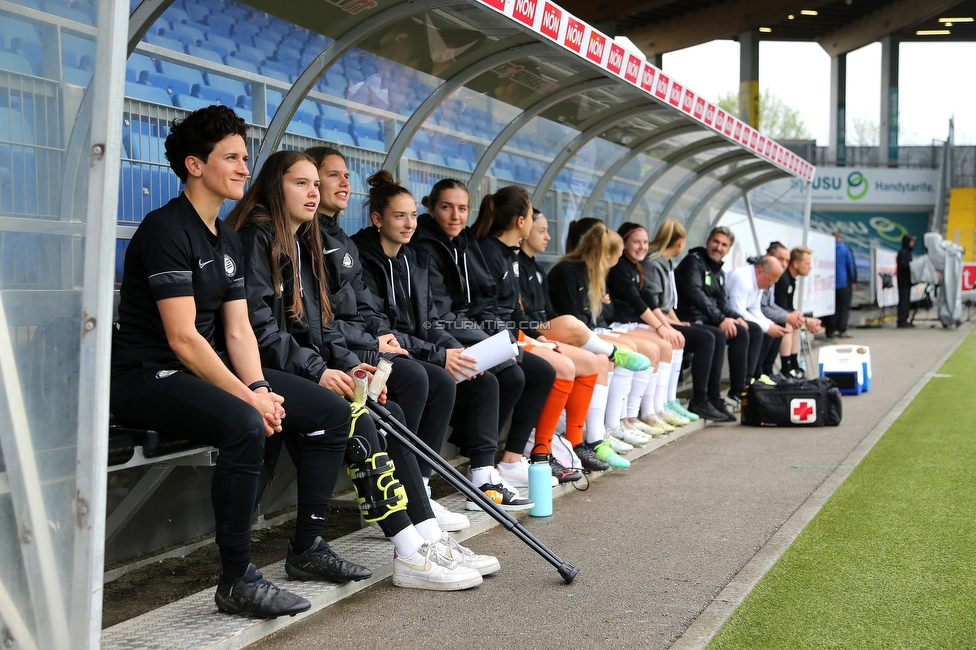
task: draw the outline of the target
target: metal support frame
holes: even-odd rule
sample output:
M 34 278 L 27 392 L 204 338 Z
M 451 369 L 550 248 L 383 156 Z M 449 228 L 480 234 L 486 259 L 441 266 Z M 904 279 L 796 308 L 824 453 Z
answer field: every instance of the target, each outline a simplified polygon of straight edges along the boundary
M 808 247 L 812 207 L 812 183 L 806 182 L 806 193 L 804 209 L 802 245 Z M 801 277 L 798 289 L 798 302 L 797 309 L 801 314 L 804 313 L 803 297 L 805 288 L 806 277 Z
M 443 7 L 464 4 L 461 0 L 427 0 L 422 8 L 410 2 L 398 4 L 377 13 L 364 21 L 358 22 L 327 46 L 308 65 L 284 96 L 267 129 L 266 135 L 255 158 L 252 174 L 255 177 L 269 156 L 277 150 L 287 127 L 298 107 L 321 77 L 332 65 L 364 39 L 395 22 L 423 10 L 432 10 Z
M 544 95 L 536 102 L 527 107 L 498 134 L 480 158 L 474 170 L 469 178 L 468 185 L 471 191 L 475 193 L 494 160 L 511 138 L 524 126 L 530 121 L 552 107 L 572 97 L 597 89 L 613 86 L 620 82 L 603 76 L 579 82 L 575 81 L 571 84 L 550 94 Z
M 632 143 L 629 151 L 625 153 L 613 163 L 602 176 L 592 191 L 582 212 L 582 217 L 589 217 L 609 184 L 623 168 L 639 155 L 657 145 L 676 137 L 702 130 L 697 125 L 687 123 L 683 120 L 675 120 L 675 121 L 652 132 Z
M 718 194 L 733 184 L 736 179 L 730 179 L 726 178 L 722 179 L 722 183 L 714 188 L 704 195 L 690 215 L 685 224 L 686 229 L 690 230 L 700 214 L 712 199 Z M 783 177 L 789 177 L 791 174 L 785 170 L 775 169 L 768 173 L 750 180 L 739 188 L 743 191 L 747 191 L 765 183 Z M 723 205 L 719 211 L 719 217 L 735 202 L 733 201 L 725 205 Z M 751 173 L 755 173 L 757 170 L 753 169 Z M 737 201 L 738 195 L 735 195 Z
M 384 168 L 389 169 L 391 165 L 398 161 L 414 136 L 437 107 L 441 103 L 462 86 L 500 64 L 535 55 L 543 54 L 551 51 L 551 46 L 541 42 L 525 42 L 524 37 L 497 42 L 492 48 L 482 48 L 464 58 L 450 69 L 456 71 L 428 96 L 412 114 L 390 147 L 384 162 Z
M 673 208 L 681 198 L 691 187 L 704 178 L 710 173 L 733 163 L 754 157 L 752 153 L 744 150 L 735 150 L 718 156 L 703 163 L 696 168 L 691 170 L 692 173 L 675 188 L 670 199 L 660 214 L 659 221 L 667 218 Z
M 642 184 L 635 194 L 623 217 L 623 221 L 629 221 L 640 202 L 658 180 L 685 160 L 703 152 L 726 146 L 735 146 L 727 140 L 720 136 L 712 136 L 689 144 L 666 155 L 662 160 L 666 164 L 655 169 Z
M 748 192 L 744 192 L 743 195 L 743 199 L 747 210 L 747 214 L 753 239 L 757 254 L 762 254 L 762 249 L 760 244 L 757 230 L 755 222 L 755 218 Z
M 569 160 L 589 142 L 613 127 L 635 117 L 656 112 L 663 110 L 663 106 L 655 102 L 651 102 L 642 97 L 637 99 L 625 102 L 606 113 L 601 113 L 580 125 L 581 133 L 562 149 L 552 161 L 545 171 L 533 194 L 532 201 L 534 205 L 541 205 L 552 183 Z
M 135 485 L 107 518 L 105 529 L 105 544 L 111 543 L 122 529 L 153 494 L 174 469 L 174 464 L 153 464 L 147 472 Z

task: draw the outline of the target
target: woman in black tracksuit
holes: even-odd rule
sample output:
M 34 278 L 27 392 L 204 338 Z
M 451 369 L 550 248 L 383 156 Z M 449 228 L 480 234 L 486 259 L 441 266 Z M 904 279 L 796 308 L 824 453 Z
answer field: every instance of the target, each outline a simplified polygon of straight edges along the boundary
M 373 366 L 383 357 L 393 362 L 393 370 L 387 384 L 390 396 L 403 410 L 407 427 L 414 432 L 432 449 L 439 451 L 443 445 L 455 399 L 455 382 L 448 372 L 438 365 L 417 363 L 400 343 L 401 333 L 391 330 L 389 321 L 376 311 L 372 297 L 365 283 L 358 248 L 339 226 L 339 213 L 347 207 L 350 188 L 349 175 L 344 156 L 336 150 L 326 147 L 313 147 L 306 152 L 315 160 L 319 170 L 321 196 L 317 216 L 322 242 L 322 252 L 327 277 L 326 286 L 333 309 L 334 327 L 344 336 L 349 348 L 361 361 Z M 437 515 L 445 530 L 458 530 L 468 524 L 457 515 L 451 516 L 435 505 Z M 423 462 L 421 468 L 425 479 L 429 479 L 432 469 Z
M 299 151 L 280 151 L 271 156 L 245 196 L 227 218 L 228 224 L 238 229 L 244 244 L 247 291 L 251 322 L 256 333 L 264 362 L 323 384 L 327 365 L 345 366 L 354 355 L 342 348 L 343 341 L 332 333 L 320 334 L 331 317 L 329 303 L 320 299 L 324 292 L 324 271 L 321 261 L 312 257 L 311 251 L 321 248 L 315 216 L 319 194 L 317 169 L 311 157 Z M 393 540 L 399 558 L 413 556 L 419 541 L 421 549 L 432 548 L 427 560 L 442 564 L 443 576 L 411 576 L 408 568 L 394 562 L 395 585 L 437 589 L 460 582 L 449 588 L 464 588 L 478 584 L 473 575 L 464 576 L 444 560 L 442 546 L 451 544 L 449 536 L 443 537 L 427 498 L 416 457 L 391 438 L 386 440 L 387 451 L 395 466 L 395 475 L 401 479 L 407 499 L 405 512 L 394 512 L 378 521 L 384 533 Z M 366 437 L 372 454 L 367 457 L 366 465 L 383 446 L 374 432 Z M 398 420 L 404 416 L 395 404 L 388 402 L 388 407 Z M 357 434 L 359 423 L 371 421 L 367 414 L 357 418 Z M 479 576 L 480 567 L 462 564 Z
M 444 287 L 435 297 L 437 311 L 446 330 L 460 342 L 470 346 L 499 331 L 495 304 L 498 288 L 475 238 L 467 227 L 469 194 L 462 182 L 451 179 L 444 179 L 435 184 L 423 204 L 431 213 L 418 216 L 418 232 L 409 245 L 430 255 L 430 275 L 432 286 Z M 502 478 L 517 471 L 515 465 L 521 465 L 525 446 L 555 380 L 555 372 L 551 365 L 533 355 L 523 355 L 520 351 L 518 364 L 504 363 L 491 370 L 499 382 L 499 422 L 502 426 L 511 414 L 512 422 L 499 468 Z
M 406 246 L 416 233 L 416 219 L 403 216 L 395 209 L 400 202 L 406 204 L 414 199 L 406 189 L 393 182 L 392 177 L 382 171 L 371 178 L 370 211 L 372 224 L 352 237 L 362 254 L 366 282 L 376 299 L 379 311 L 388 317 L 394 329 L 403 335 L 402 343 L 410 352 L 445 367 L 457 379 L 457 397 L 452 419 L 462 451 L 469 457 L 471 467 L 492 467 L 498 444 L 498 379 L 491 373 L 477 373 L 474 360 L 463 356 L 464 345 L 459 342 L 444 328 L 434 326 L 441 319 L 434 305 L 434 289 L 429 278 L 429 255 Z

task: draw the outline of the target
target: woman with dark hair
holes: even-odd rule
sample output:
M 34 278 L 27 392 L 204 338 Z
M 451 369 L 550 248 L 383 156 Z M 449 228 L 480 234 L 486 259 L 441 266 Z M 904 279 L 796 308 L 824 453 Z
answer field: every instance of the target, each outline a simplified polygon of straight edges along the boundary
M 668 326 L 653 311 L 650 297 L 644 293 L 645 283 L 645 272 L 641 263 L 646 256 L 648 248 L 647 230 L 638 224 L 629 222 L 621 225 L 618 231 L 624 243 L 624 251 L 620 260 L 609 272 L 607 282 L 614 308 L 614 327 L 626 328 L 632 336 L 657 346 L 660 351 L 660 362 L 653 372 L 644 377 L 635 376 L 635 382 L 644 385 L 644 395 L 634 395 L 639 389 L 632 391 L 627 414 L 632 417 L 640 414 L 642 421 L 652 425 L 682 426 L 698 416 L 683 409 L 675 398 L 667 406 L 669 386 L 673 385 L 676 389 L 679 380 L 685 342 L 683 334 Z
M 344 156 L 337 150 L 326 147 L 313 147 L 306 151 L 314 160 L 319 174 L 321 196 L 318 208 L 317 221 L 322 239 L 322 255 L 327 277 L 326 286 L 334 315 L 333 326 L 345 338 L 347 346 L 360 361 L 375 366 L 384 357 L 394 365 L 387 384 L 390 396 L 403 410 L 405 417 L 404 424 L 434 450 L 440 451 L 447 431 L 455 397 L 455 381 L 441 366 L 419 363 L 401 344 L 402 334 L 391 329 L 389 321 L 374 308 L 372 295 L 365 283 L 358 247 L 339 226 L 339 213 L 348 206 L 350 187 L 348 170 Z M 471 525 L 465 515 L 450 512 L 431 498 L 431 506 L 442 530 L 457 531 Z M 421 463 L 424 484 L 428 485 L 432 470 L 426 463 Z M 339 388 L 351 392 L 351 381 Z
M 484 197 L 473 228 L 494 279 L 499 288 L 495 302 L 495 314 L 501 322 L 506 323 L 526 352 L 544 359 L 556 370 L 556 379 L 535 426 L 534 444 L 552 451 L 552 440 L 562 412 L 566 411 L 567 429 L 582 431 L 584 420 L 600 372 L 610 362 L 605 356 L 603 366 L 595 354 L 569 344 L 550 343 L 541 330 L 549 322 L 531 321 L 522 308 L 518 246 L 532 227 L 532 206 L 527 191 L 517 186 L 508 186 Z M 556 477 L 563 481 L 581 478 L 579 474 L 570 479 L 567 475 L 569 471 L 559 464 Z M 616 464 L 620 467 L 629 466 L 629 462 L 623 459 Z
M 672 260 L 681 253 L 684 248 L 687 234 L 684 226 L 668 218 L 660 225 L 654 239 L 649 245 L 650 253 L 641 264 L 645 274 L 645 281 L 641 293 L 665 329 L 673 329 L 684 336 L 685 347 L 692 355 L 691 367 L 693 391 L 688 410 L 703 418 L 716 421 L 734 421 L 734 417 L 713 407 L 711 401 L 721 402 L 720 384 L 725 352 L 725 336 L 719 328 L 701 324 L 694 324 L 678 319 L 674 310 L 677 304 L 677 295 Z M 668 390 L 668 405 L 675 405 L 677 380 L 673 375 Z
M 409 246 L 430 256 L 430 283 L 443 289 L 435 295 L 435 303 L 442 327 L 464 345 L 473 345 L 500 331 L 495 306 L 498 286 L 472 231 L 467 226 L 469 211 L 469 193 L 462 182 L 452 179 L 444 179 L 435 184 L 423 202 L 429 213 L 418 216 L 418 231 Z M 518 489 L 528 485 L 528 464 L 523 454 L 525 447 L 555 380 L 555 369 L 538 356 L 525 354 L 519 349 L 516 362 L 505 362 L 491 369 L 499 384 L 499 427 L 512 418 L 509 434 L 498 466 L 472 467 L 473 484 L 500 485 L 524 503 L 532 503 L 518 496 Z
M 433 363 L 443 364 L 457 382 L 457 397 L 451 418 L 456 432 L 454 437 L 463 453 L 469 457 L 471 468 L 492 467 L 498 444 L 498 380 L 493 373 L 478 373 L 473 359 L 463 356 L 465 346 L 456 340 L 448 331 L 436 325 L 441 321 L 434 302 L 435 286 L 429 278 L 429 255 L 406 246 L 415 235 L 417 222 L 416 203 L 408 190 L 395 182 L 389 172 L 382 170 L 367 180 L 371 187 L 369 209 L 371 224 L 352 237 L 363 255 L 366 282 L 382 312 L 389 318 L 392 327 L 407 337 L 402 343 L 412 353 L 416 349 Z
M 319 197 L 318 172 L 311 158 L 300 151 L 281 151 L 271 155 L 247 193 L 226 219 L 228 224 L 240 231 L 245 253 L 245 273 L 250 317 L 264 360 L 280 369 L 318 382 L 319 399 L 337 409 L 349 407 L 337 393 L 323 388 L 321 375 L 341 342 L 333 341 L 331 346 L 321 346 L 321 329 L 328 325 L 329 306 L 325 298 L 321 257 L 312 254 L 320 243 L 315 220 Z M 439 527 L 427 499 L 416 457 L 390 438 L 385 452 L 370 418 L 356 410 L 351 440 L 364 444 L 363 458 L 349 458 L 349 470 L 366 520 L 378 522 L 384 533 L 395 545 L 394 585 L 441 590 L 463 589 L 480 584 L 481 571 L 494 572 L 499 568 L 495 559 L 462 553 L 458 544 Z M 289 451 L 299 466 L 305 452 L 301 439 L 289 443 Z M 404 486 L 397 491 L 384 483 L 394 475 Z M 396 419 L 404 418 L 397 404 L 386 402 Z M 350 356 L 347 350 L 336 356 L 341 360 Z M 403 502 L 390 507 L 390 501 Z
M 125 425 L 152 429 L 183 439 L 215 446 L 220 450 L 213 473 L 211 493 L 221 568 L 215 598 L 219 611 L 273 618 L 309 610 L 310 602 L 269 582 L 250 562 L 251 521 L 266 478 L 265 449 L 280 443 L 281 437 L 307 437 L 307 448 L 299 468 L 298 520 L 285 568 L 316 578 L 361 579 L 370 575 L 369 570 L 337 559 L 318 536 L 328 501 L 341 466 L 350 424 L 350 410 L 321 401 L 315 384 L 263 366 L 249 322 L 245 294 L 242 245 L 238 235 L 217 217 L 223 201 L 241 199 L 247 177 L 246 124 L 230 108 L 210 105 L 173 124 L 165 143 L 167 159 L 186 189 L 165 206 L 148 214 L 136 231 L 126 252 L 120 297 L 118 329 L 112 343 L 111 412 Z

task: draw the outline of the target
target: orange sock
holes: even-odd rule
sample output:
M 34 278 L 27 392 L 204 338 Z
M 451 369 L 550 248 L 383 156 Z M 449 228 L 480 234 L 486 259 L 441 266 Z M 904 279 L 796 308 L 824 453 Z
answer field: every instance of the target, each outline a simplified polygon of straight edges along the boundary
M 535 444 L 543 444 L 551 453 L 552 439 L 554 432 L 574 385 L 573 380 L 556 378 L 536 425 Z
M 589 375 L 576 377 L 565 406 L 566 416 L 566 439 L 575 447 L 583 442 L 583 427 L 597 380 L 598 374 Z

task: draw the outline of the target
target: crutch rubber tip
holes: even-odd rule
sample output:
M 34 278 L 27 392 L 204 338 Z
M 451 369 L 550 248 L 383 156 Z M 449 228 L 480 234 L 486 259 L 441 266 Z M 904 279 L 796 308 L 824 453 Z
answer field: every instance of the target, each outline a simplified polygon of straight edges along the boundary
M 570 584 L 572 582 L 579 572 L 579 568 L 567 563 L 562 563 L 557 570 L 563 578 L 566 584 Z

